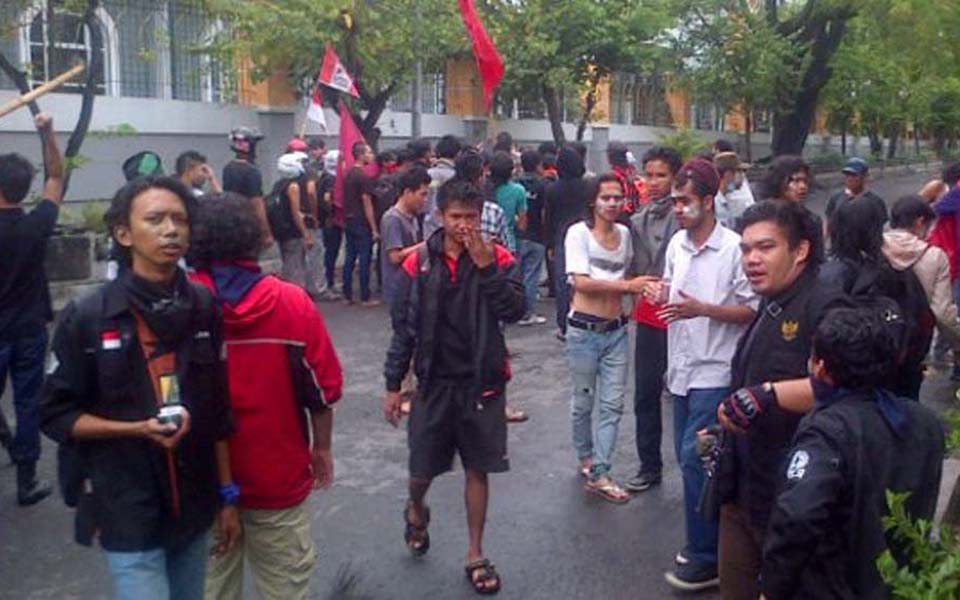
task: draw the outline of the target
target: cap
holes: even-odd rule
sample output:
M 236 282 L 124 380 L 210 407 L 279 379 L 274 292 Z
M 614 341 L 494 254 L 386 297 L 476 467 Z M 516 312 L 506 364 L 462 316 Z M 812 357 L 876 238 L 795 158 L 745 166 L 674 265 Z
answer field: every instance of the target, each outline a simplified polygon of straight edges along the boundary
M 289 140 L 286 148 L 287 152 L 307 152 L 309 148 L 308 144 L 303 140 L 297 137 L 294 137 Z
M 716 168 L 710 161 L 700 158 L 694 158 L 685 163 L 679 172 L 678 183 L 685 186 L 686 181 L 691 181 L 705 188 L 709 192 L 705 195 L 715 195 L 719 187 L 719 175 Z
M 149 150 L 140 152 L 126 159 L 122 165 L 122 170 L 124 174 L 125 178 L 128 182 L 143 176 L 158 176 L 164 174 L 160 157 L 154 152 Z
M 735 152 L 720 152 L 714 156 L 713 162 L 718 172 L 723 173 L 733 170 L 744 170 L 749 168 L 750 164 L 741 162 L 738 156 Z
M 869 171 L 869 167 L 865 160 L 858 157 L 854 157 L 849 159 L 843 168 L 841 173 L 855 175 L 863 175 Z

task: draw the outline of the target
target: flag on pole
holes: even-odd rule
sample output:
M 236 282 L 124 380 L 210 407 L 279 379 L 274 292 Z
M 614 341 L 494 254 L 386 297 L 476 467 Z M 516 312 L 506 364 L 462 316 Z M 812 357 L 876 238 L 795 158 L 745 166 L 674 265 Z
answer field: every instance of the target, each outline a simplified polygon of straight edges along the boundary
M 318 78 L 320 83 L 332 88 L 351 95 L 356 98 L 359 96 L 353 77 L 348 73 L 342 62 L 334 51 L 331 46 L 327 46 L 325 52 L 320 72 Z
M 322 105 L 322 96 L 319 84 L 314 87 L 314 92 L 311 98 L 310 104 L 306 113 L 306 118 L 319 124 L 322 131 L 327 131 L 327 125 Z
M 340 124 L 339 135 L 339 158 L 336 173 L 333 198 L 334 210 L 334 219 L 338 225 L 343 226 L 343 209 L 344 181 L 347 173 L 354 165 L 355 161 L 352 150 L 355 143 L 359 141 L 365 141 L 364 137 L 354 121 L 345 103 L 341 99 L 339 107 Z
M 486 109 L 489 111 L 492 105 L 493 92 L 502 80 L 504 73 L 504 65 L 501 57 L 479 18 L 473 0 L 459 0 L 459 7 L 464 24 L 471 39 L 474 54 L 480 76 Z

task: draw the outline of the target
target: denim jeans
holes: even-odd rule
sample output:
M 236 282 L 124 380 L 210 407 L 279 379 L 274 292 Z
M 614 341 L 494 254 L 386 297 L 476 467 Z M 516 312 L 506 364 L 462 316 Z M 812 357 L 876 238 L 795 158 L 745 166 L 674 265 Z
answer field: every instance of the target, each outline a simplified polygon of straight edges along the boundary
M 567 324 L 566 320 L 570 309 L 571 293 L 570 287 L 567 280 L 564 243 L 563 238 L 556 244 L 553 262 L 554 262 L 554 278 L 556 310 L 556 317 L 558 328 L 565 334 L 567 331 Z
M 628 338 L 626 326 L 608 333 L 596 333 L 572 327 L 568 331 L 566 344 L 573 389 L 571 405 L 573 442 L 578 459 L 593 457 L 592 474 L 595 478 L 610 472 L 612 456 L 616 445 L 619 424 L 624 408 L 624 399 L 628 369 Z M 595 431 L 592 424 L 594 405 L 598 405 L 598 417 Z
M 114 586 L 116 600 L 202 600 L 204 596 L 204 583 L 208 552 L 208 533 L 202 533 L 187 545 L 175 551 L 160 549 L 130 552 L 106 552 L 107 564 Z
M 336 262 L 339 255 L 342 243 L 343 233 L 343 229 L 338 226 L 333 225 L 323 228 L 324 261 L 324 272 L 327 284 L 327 288 L 331 290 L 335 290 L 335 274 Z
M 718 533 L 718 524 L 706 521 L 697 514 L 697 507 L 706 476 L 696 449 L 696 432 L 717 422 L 716 415 L 718 405 L 730 392 L 730 388 L 712 388 L 708 389 L 691 389 L 686 396 L 673 396 L 674 406 L 674 440 L 676 457 L 681 468 L 683 482 L 685 517 L 688 555 L 690 559 L 702 564 L 713 565 L 717 564 Z
M 38 461 L 41 449 L 40 440 L 39 394 L 43 378 L 47 336 L 46 327 L 40 326 L 37 330 L 25 333 L 9 340 L 0 340 L 0 396 L 2 396 L 8 372 L 13 385 L 13 400 L 16 418 L 16 431 L 10 450 L 11 459 L 18 464 L 32 464 Z
M 525 293 L 526 309 L 527 315 L 535 314 L 539 280 L 542 269 L 545 252 L 545 247 L 541 244 L 530 240 L 519 239 L 519 256 L 522 270 Z
M 292 238 L 278 243 L 282 261 L 281 277 L 288 282 L 293 283 L 310 293 L 311 291 L 309 286 L 313 284 L 307 273 L 306 252 L 303 238 Z
M 345 230 L 346 242 L 346 252 L 343 270 L 343 296 L 349 301 L 353 298 L 353 270 L 355 265 L 359 260 L 359 274 L 361 301 L 370 301 L 370 270 L 372 258 L 372 249 L 373 245 L 372 234 L 365 226 L 348 224 Z
M 640 464 L 640 471 L 646 473 L 660 473 L 662 469 L 662 424 L 661 407 L 664 376 L 667 364 L 667 335 L 666 331 L 638 323 L 636 329 L 635 356 L 635 384 L 634 401 L 636 450 Z
M 324 264 L 324 246 L 321 229 L 312 229 L 314 243 L 312 248 L 305 250 L 307 290 L 309 294 L 316 296 L 325 292 L 327 287 L 322 271 Z

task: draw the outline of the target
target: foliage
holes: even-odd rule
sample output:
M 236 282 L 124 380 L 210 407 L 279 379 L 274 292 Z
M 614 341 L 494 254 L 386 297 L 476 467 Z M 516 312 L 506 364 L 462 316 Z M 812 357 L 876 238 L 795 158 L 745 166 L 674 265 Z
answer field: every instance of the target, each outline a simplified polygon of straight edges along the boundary
M 946 439 L 946 449 L 948 456 L 960 449 L 960 410 L 954 409 L 950 409 L 943 415 L 946 422 L 946 428 L 948 432 Z M 957 393 L 960 394 L 960 389 Z
M 685 161 L 699 153 L 709 149 L 711 145 L 705 139 L 688 129 L 684 128 L 680 128 L 670 133 L 659 136 L 659 144 L 677 150 Z
M 939 531 L 939 539 L 931 539 L 932 527 L 931 522 L 921 519 L 913 522 L 907 511 L 908 493 L 895 493 L 888 490 L 886 495 L 889 514 L 883 518 L 884 528 L 904 551 L 903 565 L 899 564 L 890 549 L 884 551 L 877 560 L 877 568 L 884 580 L 891 588 L 893 598 L 907 600 L 954 600 L 960 592 L 960 538 L 948 527 L 942 526 Z
M 95 130 L 90 132 L 91 137 L 101 139 L 115 137 L 132 137 L 137 135 L 138 133 L 137 129 L 131 124 L 124 122 L 116 125 L 108 126 L 102 130 Z

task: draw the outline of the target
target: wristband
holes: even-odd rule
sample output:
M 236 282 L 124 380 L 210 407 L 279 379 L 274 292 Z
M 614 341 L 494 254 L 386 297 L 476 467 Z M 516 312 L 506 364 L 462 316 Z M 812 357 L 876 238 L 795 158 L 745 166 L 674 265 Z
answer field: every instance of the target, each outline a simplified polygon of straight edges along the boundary
M 239 503 L 240 493 L 240 488 L 234 483 L 229 483 L 231 484 L 221 485 L 218 489 L 218 493 L 222 504 L 226 506 L 234 506 Z

